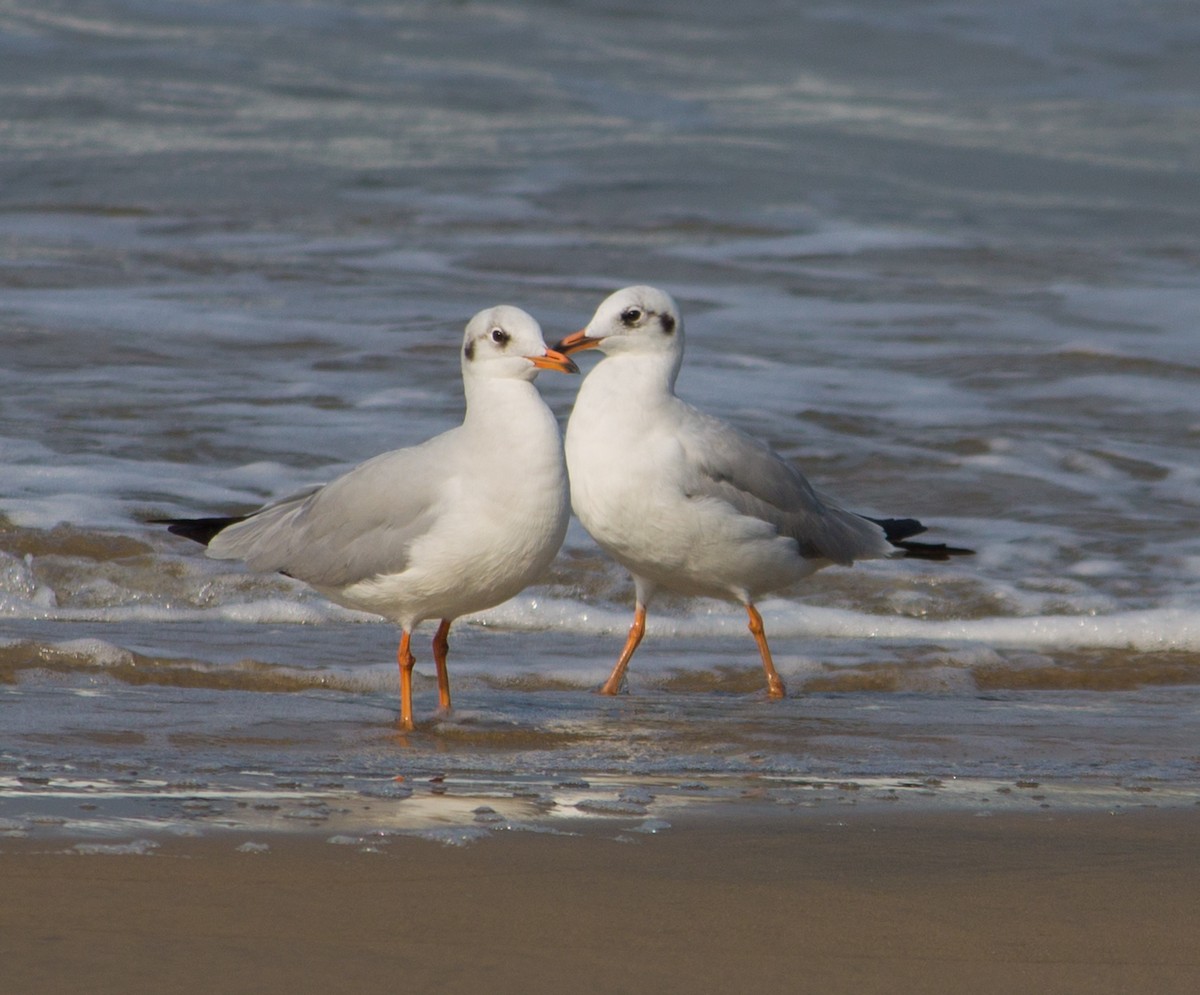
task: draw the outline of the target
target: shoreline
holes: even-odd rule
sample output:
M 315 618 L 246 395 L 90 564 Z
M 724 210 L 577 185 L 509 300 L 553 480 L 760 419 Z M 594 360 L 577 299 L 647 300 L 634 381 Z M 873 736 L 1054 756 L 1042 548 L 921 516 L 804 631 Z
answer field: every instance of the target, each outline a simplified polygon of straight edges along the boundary
M 668 832 L 612 836 L 594 822 L 580 821 L 574 837 L 535 832 L 492 832 L 476 846 L 450 846 L 399 835 L 377 850 L 331 844 L 325 832 L 278 833 L 267 837 L 267 849 L 245 849 L 264 835 L 229 830 L 197 837 L 159 837 L 155 847 L 123 854 L 62 849 L 63 839 L 0 839 L 0 872 L 6 882 L 0 952 L 9 991 L 251 991 L 268 993 L 319 990 L 393 991 L 400 986 L 439 992 L 525 992 L 562 984 L 574 992 L 746 990 L 755 987 L 814 992 L 1192 992 L 1199 978 L 1200 811 L 1140 809 L 1118 815 L 1096 812 L 918 812 L 876 809 L 783 811 L 764 805 L 712 817 L 678 813 Z
M 1069 815 L 1073 813 L 1200 812 L 1200 784 L 1097 777 L 1086 781 L 1020 777 L 795 777 L 768 773 L 676 776 L 608 773 L 512 774 L 499 771 L 410 771 L 405 775 L 292 779 L 262 771 L 216 781 L 170 781 L 133 772 L 90 778 L 28 773 L 0 778 L 0 838 L 113 840 L 135 835 L 157 839 L 236 832 L 259 833 L 268 838 L 297 833 L 321 833 L 378 838 L 415 835 L 452 842 L 455 834 L 513 829 L 552 833 L 572 823 L 617 826 L 619 832 L 669 829 L 678 819 L 695 824 L 710 820 L 865 817 L 871 814 Z

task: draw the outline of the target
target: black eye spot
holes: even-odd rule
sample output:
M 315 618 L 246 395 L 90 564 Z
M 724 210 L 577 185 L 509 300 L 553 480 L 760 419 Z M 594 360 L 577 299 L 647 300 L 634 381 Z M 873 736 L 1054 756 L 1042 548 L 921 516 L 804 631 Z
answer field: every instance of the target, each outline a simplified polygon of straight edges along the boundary
M 631 326 L 637 323 L 643 317 L 643 312 L 640 308 L 634 307 L 630 307 L 623 311 L 620 317 L 623 324 L 627 326 Z
M 663 314 L 659 316 L 660 325 L 665 335 L 669 335 L 673 334 L 676 324 L 675 318 L 669 314 Z
M 464 356 L 469 361 L 473 360 L 475 348 L 474 347 L 474 339 L 466 343 L 464 347 Z
M 510 339 L 510 334 L 503 329 L 498 327 L 492 330 L 490 334 L 492 341 L 502 346 L 506 345 Z

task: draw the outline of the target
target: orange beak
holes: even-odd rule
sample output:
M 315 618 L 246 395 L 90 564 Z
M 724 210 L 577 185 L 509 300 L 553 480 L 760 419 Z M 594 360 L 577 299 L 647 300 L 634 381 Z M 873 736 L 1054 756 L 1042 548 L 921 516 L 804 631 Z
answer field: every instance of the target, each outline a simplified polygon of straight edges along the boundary
M 579 374 L 580 370 L 574 362 L 561 352 L 549 348 L 544 355 L 526 357 L 537 367 L 556 370 L 567 373 Z
M 586 336 L 586 328 L 567 336 L 557 343 L 554 348 L 566 354 L 598 347 L 602 339 Z

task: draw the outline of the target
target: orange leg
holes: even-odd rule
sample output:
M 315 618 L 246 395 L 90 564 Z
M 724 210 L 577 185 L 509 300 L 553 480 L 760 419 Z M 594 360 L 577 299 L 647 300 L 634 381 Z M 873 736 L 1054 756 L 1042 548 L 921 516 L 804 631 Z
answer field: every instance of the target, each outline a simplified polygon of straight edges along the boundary
M 447 619 L 442 619 L 433 641 L 432 647 L 437 669 L 439 696 L 439 710 L 443 713 L 449 713 L 451 709 L 450 687 L 447 667 L 448 641 L 448 633 L 453 620 Z
M 755 639 L 761 655 L 767 683 L 767 689 L 768 697 L 772 699 L 783 699 L 786 695 L 785 687 L 774 666 L 770 650 L 765 636 L 765 632 L 761 616 L 752 604 L 747 602 L 746 607 L 749 618 L 749 629 Z
M 620 656 L 608 678 L 601 688 L 599 693 L 605 695 L 615 695 L 619 693 L 628 664 L 644 635 L 646 622 L 646 610 L 643 604 L 638 603 L 635 608 L 635 616 L 624 647 Z
M 402 729 L 409 731 L 414 729 L 412 698 L 412 671 L 415 664 L 415 659 L 410 650 L 410 632 L 403 629 L 398 651 L 398 661 L 400 673 L 400 685 L 401 707 L 400 725 Z

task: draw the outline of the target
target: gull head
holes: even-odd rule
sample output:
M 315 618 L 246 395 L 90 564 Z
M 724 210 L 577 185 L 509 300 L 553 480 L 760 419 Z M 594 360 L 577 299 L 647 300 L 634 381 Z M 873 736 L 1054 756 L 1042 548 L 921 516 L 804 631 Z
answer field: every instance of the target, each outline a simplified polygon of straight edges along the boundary
M 664 355 L 678 358 L 683 352 L 683 323 L 678 307 L 668 293 L 649 286 L 633 286 L 617 291 L 603 301 L 586 327 L 560 341 L 555 348 L 565 354 L 592 348 L 597 348 L 609 355 L 634 353 Z
M 534 318 L 522 309 L 508 305 L 499 305 L 477 313 L 466 326 L 462 352 L 463 377 L 515 378 L 532 381 L 540 369 L 552 369 L 576 374 L 580 370 L 567 356 L 546 346 L 540 326 Z

